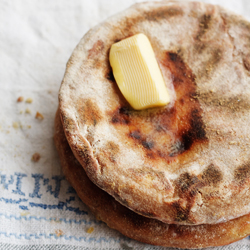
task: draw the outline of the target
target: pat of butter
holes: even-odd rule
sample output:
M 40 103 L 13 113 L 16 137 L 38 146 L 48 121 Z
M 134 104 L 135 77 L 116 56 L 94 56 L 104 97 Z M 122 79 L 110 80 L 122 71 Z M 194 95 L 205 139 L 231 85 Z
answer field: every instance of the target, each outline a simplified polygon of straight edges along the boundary
M 147 37 L 143 34 L 137 34 L 112 45 L 109 57 L 110 63 L 113 70 L 114 77 L 122 94 L 134 109 L 138 110 L 155 107 L 166 105 L 170 102 L 170 97 L 154 53 L 151 45 Z

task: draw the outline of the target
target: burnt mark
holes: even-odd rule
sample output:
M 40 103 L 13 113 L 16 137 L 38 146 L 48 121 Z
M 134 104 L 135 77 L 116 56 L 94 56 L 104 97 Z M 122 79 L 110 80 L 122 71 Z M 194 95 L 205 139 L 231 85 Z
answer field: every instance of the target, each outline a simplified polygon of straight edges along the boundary
M 183 144 L 183 149 L 184 151 L 189 150 L 195 141 L 202 141 L 207 140 L 204 124 L 201 117 L 198 109 L 194 109 L 191 111 L 190 120 L 190 128 L 186 131 L 184 133 L 181 140 Z
M 83 124 L 91 125 L 96 126 L 98 122 L 100 122 L 103 117 L 102 113 L 97 104 L 95 103 L 90 99 L 84 100 L 86 99 L 79 99 L 77 104 L 77 108 L 79 116 L 79 121 Z
M 128 107 L 121 107 L 117 109 L 112 116 L 111 121 L 114 124 L 123 124 L 127 125 L 130 124 L 131 120 L 129 109 Z
M 176 181 L 176 188 L 175 192 L 179 195 L 177 196 L 184 198 L 182 199 L 187 199 L 191 200 L 195 198 L 201 188 L 205 186 L 207 184 L 201 178 L 195 175 L 192 175 L 188 173 L 184 173 L 180 175 L 180 176 Z
M 163 19 L 167 19 L 175 16 L 179 16 L 183 15 L 183 10 L 181 8 L 175 7 L 161 7 L 156 10 L 152 10 L 147 12 L 144 12 L 143 15 L 144 16 L 146 20 L 153 21 L 155 22 L 160 20 Z
M 189 220 L 189 208 L 183 208 L 185 207 L 181 206 L 180 201 L 177 201 L 172 203 L 173 207 L 176 211 L 175 221 L 178 222 L 187 222 L 192 223 Z
M 154 142 L 150 141 L 142 141 L 142 143 L 143 147 L 149 150 L 153 148 L 154 146 Z
M 178 222 L 184 222 L 184 221 L 192 224 L 193 222 L 192 218 L 190 214 L 191 209 L 194 205 L 195 204 L 197 195 L 200 193 L 200 189 L 201 189 L 207 184 L 201 178 L 197 176 L 186 172 L 186 173 L 181 174 L 179 178 L 175 181 L 175 187 L 176 187 L 175 191 L 175 195 L 179 196 L 180 198 L 179 200 L 173 203 L 173 207 L 175 208 L 176 216 L 175 220 Z
M 133 131 L 129 133 L 129 137 L 130 137 L 136 141 L 137 143 L 142 145 L 145 149 L 150 150 L 154 147 L 154 142 L 149 140 L 144 136 L 142 136 L 139 130 L 135 130 L 137 131 Z M 152 154 L 150 158 L 154 156 Z
M 250 71 L 250 54 L 249 54 L 243 58 L 243 64 L 246 70 L 249 71 Z
M 98 40 L 98 41 L 94 43 L 93 47 L 88 51 L 88 59 L 93 59 L 97 57 L 100 52 L 104 49 L 104 44 L 102 40 Z
M 202 179 L 209 185 L 216 185 L 220 183 L 222 181 L 223 177 L 223 176 L 220 170 L 213 165 L 215 164 L 210 164 L 204 171 L 202 175 Z
M 131 132 L 129 136 L 137 140 L 140 140 L 141 138 L 140 132 L 138 131 L 135 131 Z
M 107 72 L 106 77 L 106 79 L 112 82 L 115 82 L 115 80 L 112 70 L 111 69 Z
M 178 55 L 175 53 L 170 52 L 169 55 L 170 60 L 174 62 L 176 62 L 178 58 Z
M 200 40 L 203 35 L 207 32 L 211 25 L 212 21 L 212 16 L 208 14 L 203 15 L 200 19 L 199 26 L 199 30 L 196 36 L 196 39 L 199 40 Z
M 250 176 L 250 162 L 247 163 L 237 168 L 234 172 L 234 178 L 237 182 L 244 183 Z
M 196 184 L 200 182 L 197 176 L 191 175 L 189 173 L 185 173 L 181 175 L 177 181 L 178 187 L 178 193 L 179 191 L 181 195 L 182 195 L 188 191 Z
M 121 41 L 123 39 L 118 39 L 114 40 L 114 43 L 117 43 Z M 125 38 L 124 37 L 124 39 L 125 39 Z
M 189 68 L 185 64 L 177 53 L 171 53 L 173 52 L 167 54 L 167 64 L 165 61 L 164 64 L 171 70 L 173 77 L 173 81 L 175 88 L 177 98 L 174 111 L 176 114 L 174 120 L 179 118 L 180 123 L 176 124 L 179 129 L 177 134 L 179 134 L 178 139 L 180 140 L 176 140 L 176 144 L 177 145 L 173 144 L 174 152 L 170 152 L 171 157 L 184 152 L 190 150 L 193 144 L 197 142 L 207 142 L 206 132 L 205 129 L 205 125 L 202 119 L 202 111 L 198 100 L 193 98 L 196 94 L 196 88 L 195 77 Z M 173 119 L 171 119 L 171 123 L 173 124 Z M 170 128 L 170 125 L 164 128 Z
M 173 144 L 172 144 L 169 155 L 170 157 L 174 157 L 178 155 L 179 154 L 181 153 L 179 152 L 183 152 L 185 151 L 184 144 L 183 145 L 182 141 L 177 141 Z

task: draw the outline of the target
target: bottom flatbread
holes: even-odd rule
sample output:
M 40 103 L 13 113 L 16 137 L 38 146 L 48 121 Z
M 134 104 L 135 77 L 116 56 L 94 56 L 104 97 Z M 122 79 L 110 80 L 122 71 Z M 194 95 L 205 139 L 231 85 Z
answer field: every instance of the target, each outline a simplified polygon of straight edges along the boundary
M 104 222 L 110 227 L 117 230 L 126 236 L 145 243 L 170 247 L 185 248 L 199 248 L 225 245 L 239 240 L 250 234 L 250 214 L 238 218 L 224 223 L 204 225 L 191 226 L 168 224 L 163 223 L 159 221 L 141 216 L 123 206 L 112 197 L 92 183 L 87 176 L 83 168 L 76 159 L 71 150 L 66 139 L 60 118 L 59 112 L 57 112 L 55 120 L 55 132 L 54 139 L 56 147 L 58 151 L 63 171 L 66 177 L 76 191 L 81 200 L 87 205 L 95 216 Z

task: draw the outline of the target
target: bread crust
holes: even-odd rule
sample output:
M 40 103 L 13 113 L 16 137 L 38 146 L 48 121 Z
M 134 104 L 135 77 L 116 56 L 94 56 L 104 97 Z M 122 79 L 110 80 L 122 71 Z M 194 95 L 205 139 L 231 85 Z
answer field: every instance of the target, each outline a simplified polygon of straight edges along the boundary
M 250 213 L 250 149 L 250 132 L 248 125 L 250 118 L 250 46 L 249 42 L 250 24 L 243 18 L 214 5 L 194 2 L 172 2 L 162 1 L 136 4 L 129 9 L 111 18 L 88 32 L 82 39 L 69 59 L 59 95 L 60 112 L 66 137 L 73 152 L 91 180 L 121 203 L 139 214 L 171 224 L 191 225 L 223 222 Z M 167 107 L 137 111 L 133 110 L 122 96 L 114 80 L 108 59 L 109 47 L 115 42 L 137 33 L 143 33 L 148 36 L 154 50 L 165 80 L 171 93 L 171 102 Z
M 126 236 L 145 243 L 170 247 L 185 248 L 199 248 L 225 245 L 241 239 L 250 234 L 250 216 L 249 214 L 233 220 L 223 223 L 211 225 L 212 224 L 190 226 L 171 224 L 173 225 L 166 224 L 156 220 L 144 217 L 135 213 L 129 209 L 123 206 L 112 197 L 92 183 L 87 176 L 84 170 L 73 154 L 65 136 L 58 111 L 55 120 L 55 132 L 54 139 L 56 147 L 58 151 L 61 163 L 62 169 L 66 177 L 76 191 L 81 200 L 87 205 L 96 217 L 104 222 L 110 227 L 117 230 Z

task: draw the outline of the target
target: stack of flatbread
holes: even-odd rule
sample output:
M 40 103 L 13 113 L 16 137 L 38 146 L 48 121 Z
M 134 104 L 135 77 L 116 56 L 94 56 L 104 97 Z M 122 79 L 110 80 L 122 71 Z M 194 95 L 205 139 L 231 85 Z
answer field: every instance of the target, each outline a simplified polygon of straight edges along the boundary
M 98 218 L 128 237 L 150 244 L 183 248 L 198 248 L 223 245 L 236 241 L 250 234 L 250 130 L 248 126 L 250 119 L 250 23 L 240 16 L 234 14 L 218 6 L 196 2 L 178 2 L 164 1 L 137 4 L 90 30 L 82 39 L 69 59 L 59 95 L 59 108 L 55 121 L 55 140 L 64 173 L 82 200 Z M 109 52 L 112 44 L 138 33 L 144 33 L 150 40 L 163 76 L 171 96 L 171 101 L 167 106 L 137 111 L 132 108 L 122 95 L 113 76 L 109 61 Z

